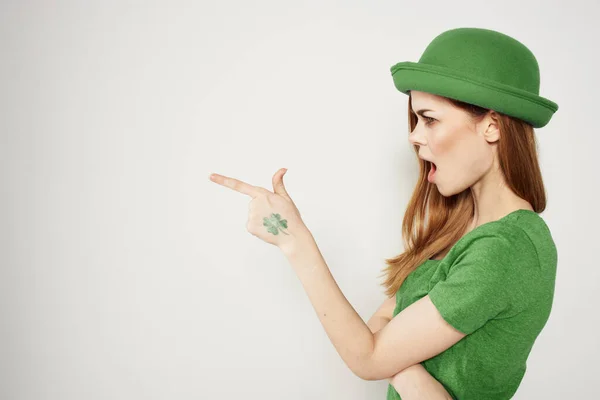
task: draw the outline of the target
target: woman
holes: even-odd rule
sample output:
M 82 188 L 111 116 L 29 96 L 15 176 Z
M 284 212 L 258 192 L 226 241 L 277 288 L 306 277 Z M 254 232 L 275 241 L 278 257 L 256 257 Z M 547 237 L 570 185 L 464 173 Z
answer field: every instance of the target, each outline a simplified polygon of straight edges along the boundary
M 404 219 L 405 252 L 388 262 L 385 284 L 389 298 L 369 322 L 374 333 L 415 301 L 425 298 L 434 304 L 445 320 L 466 336 L 450 349 L 405 370 L 390 379 L 387 399 L 408 399 L 427 389 L 443 398 L 476 399 L 509 399 L 514 395 L 525 373 L 526 361 L 535 340 L 548 319 L 552 303 L 558 254 L 549 230 L 539 214 L 546 208 L 545 192 L 537 156 L 534 128 L 544 127 L 558 108 L 556 103 L 539 96 L 539 71 L 536 59 L 528 48 L 513 38 L 496 31 L 472 28 L 459 28 L 442 33 L 429 44 L 418 63 L 405 62 L 394 65 L 391 70 L 396 88 L 409 96 L 409 140 L 420 159 L 421 174 Z
M 544 211 L 546 203 L 533 128 L 544 127 L 559 106 L 539 95 L 539 70 L 534 56 L 523 44 L 497 31 L 474 28 L 458 28 L 441 33 L 429 44 L 418 63 L 402 62 L 391 67 L 395 88 L 408 95 L 409 137 L 420 162 L 420 176 L 403 221 L 404 253 L 387 261 L 385 285 L 388 298 L 366 324 L 343 295 L 283 183 L 284 168 L 273 176 L 273 191 L 214 173 L 211 177 L 215 182 L 252 197 L 247 228 L 253 235 L 280 248 L 297 274 L 321 322 L 337 352 L 356 375 L 367 380 L 389 379 L 387 399 L 510 399 L 516 391 L 526 370 L 526 361 L 535 340 L 548 319 L 553 299 L 557 252 L 548 227 L 538 213 Z

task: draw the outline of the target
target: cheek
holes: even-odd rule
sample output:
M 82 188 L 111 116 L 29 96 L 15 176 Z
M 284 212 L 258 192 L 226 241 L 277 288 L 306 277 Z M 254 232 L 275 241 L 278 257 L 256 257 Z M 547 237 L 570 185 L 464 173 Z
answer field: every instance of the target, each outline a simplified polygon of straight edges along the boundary
M 465 141 L 465 135 L 459 129 L 455 128 L 433 131 L 428 143 L 434 160 L 440 169 L 444 169 L 453 168 L 468 151 Z
M 438 161 L 439 168 L 446 178 L 451 177 L 463 181 L 470 181 L 478 179 L 487 169 L 489 165 L 489 148 L 478 138 L 462 131 L 456 130 L 451 132 L 447 132 L 436 136 L 431 143 L 431 150 L 434 156 L 434 160 Z
M 435 161 L 440 160 L 440 164 L 442 162 L 441 160 L 450 155 L 451 155 L 455 148 L 461 146 L 457 146 L 458 136 L 454 131 L 440 130 L 431 133 L 428 144 Z
M 465 180 L 471 183 L 477 180 L 489 169 L 491 153 L 489 151 L 489 147 L 483 142 L 476 138 L 469 140 L 463 140 L 458 147 L 455 147 L 453 153 L 456 167 L 455 174 Z

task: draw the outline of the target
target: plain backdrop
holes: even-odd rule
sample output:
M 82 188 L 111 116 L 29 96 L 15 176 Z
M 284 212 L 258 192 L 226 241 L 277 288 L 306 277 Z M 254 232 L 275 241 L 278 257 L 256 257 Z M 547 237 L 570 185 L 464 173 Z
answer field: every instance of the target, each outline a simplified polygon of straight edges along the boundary
M 0 398 L 9 400 L 274 399 L 384 399 L 388 381 L 364 381 L 352 374 L 334 349 L 298 279 L 282 252 L 246 231 L 249 197 L 209 181 L 209 174 L 215 172 L 272 190 L 271 177 L 281 167 L 289 168 L 284 181 L 344 295 L 366 322 L 385 298 L 381 284 L 384 259 L 402 253 L 401 222 L 417 176 L 417 161 L 407 138 L 407 96 L 395 90 L 389 68 L 399 61 L 417 61 L 427 44 L 442 31 L 458 27 L 478 27 L 499 30 L 523 42 L 536 55 L 541 71 L 541 95 L 560 104 L 548 126 L 536 130 L 548 204 L 543 216 L 558 247 L 558 271 L 552 312 L 530 355 L 516 399 L 597 398 L 600 273 L 597 260 L 598 238 L 598 74 L 599 4 L 595 1 L 552 2 L 513 0 L 485 4 L 480 1 L 299 1 L 5 1 L 0 2 L 0 172 L 1 176 L 0 321 Z

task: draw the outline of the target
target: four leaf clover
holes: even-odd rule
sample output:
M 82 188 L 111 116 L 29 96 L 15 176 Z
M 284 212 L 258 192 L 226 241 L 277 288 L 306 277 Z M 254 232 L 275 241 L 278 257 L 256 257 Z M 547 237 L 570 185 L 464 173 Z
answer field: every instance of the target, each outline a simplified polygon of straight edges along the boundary
M 267 227 L 267 231 L 274 235 L 278 235 L 280 229 L 285 235 L 290 235 L 281 228 L 287 228 L 287 220 L 282 220 L 279 214 L 273 214 L 272 212 L 270 218 L 264 217 L 263 220 L 263 225 Z

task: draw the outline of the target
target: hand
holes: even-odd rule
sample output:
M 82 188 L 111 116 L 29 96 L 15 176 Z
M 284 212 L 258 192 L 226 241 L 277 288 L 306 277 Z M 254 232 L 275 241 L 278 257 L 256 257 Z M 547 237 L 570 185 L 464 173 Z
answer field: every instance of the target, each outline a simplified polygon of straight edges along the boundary
M 283 176 L 288 169 L 282 168 L 273 175 L 272 181 L 274 192 L 261 187 L 251 185 L 236 179 L 213 173 L 209 178 L 216 183 L 252 197 L 249 206 L 249 214 L 246 227 L 250 233 L 268 243 L 275 245 L 281 249 L 292 244 L 297 237 L 303 235 L 307 229 L 301 218 L 300 213 L 286 190 L 283 181 Z

